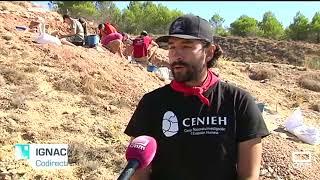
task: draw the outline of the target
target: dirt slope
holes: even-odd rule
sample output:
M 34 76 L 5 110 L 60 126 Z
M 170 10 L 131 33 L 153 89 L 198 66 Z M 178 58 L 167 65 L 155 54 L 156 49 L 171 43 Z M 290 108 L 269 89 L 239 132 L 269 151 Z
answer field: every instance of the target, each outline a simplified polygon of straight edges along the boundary
M 219 44 L 225 51 L 225 55 L 231 60 L 243 62 L 262 62 L 283 63 L 296 65 L 300 66 L 309 65 L 309 61 L 316 61 L 320 64 L 320 45 L 301 42 L 293 41 L 280 41 L 268 39 L 264 39 L 251 37 L 247 38 L 235 37 L 223 37 L 215 36 L 214 38 L 215 42 Z
M 0 78 L 1 82 L 0 101 L 0 147 L 0 173 L 16 176 L 20 173 L 22 179 L 33 179 L 37 177 L 59 179 L 72 179 L 90 176 L 89 172 L 97 176 L 100 167 L 103 178 L 112 179 L 114 173 L 118 173 L 125 163 L 123 154 L 128 139 L 122 132 L 137 102 L 145 92 L 149 92 L 165 83 L 138 65 L 128 64 L 127 59 L 122 59 L 118 56 L 106 51 L 101 52 L 92 48 L 45 45 L 33 44 L 34 37 L 32 33 L 16 31 L 15 25 L 28 25 L 28 18 L 21 17 L 21 12 L 28 13 L 25 8 L 6 2 L 1 2 L 0 6 L 7 6 L 11 13 L 0 13 L 0 54 Z M 23 162 L 14 161 L 13 145 L 17 143 L 66 143 L 75 145 L 74 153 L 78 152 L 74 159 L 76 165 L 62 172 L 47 173 L 34 171 Z M 42 13 L 42 17 L 51 17 L 60 18 L 57 13 Z M 83 156 L 79 161 L 77 156 Z M 95 156 L 100 156 L 99 162 Z M 96 171 L 89 170 L 96 167 Z M 61 28 L 57 25 L 52 27 Z M 53 23 L 49 18 L 47 21 Z
M 64 28 L 61 22 L 54 21 L 62 17 L 53 12 L 43 12 L 25 3 L 19 5 L 19 3 L 0 2 L 0 53 L 0 179 L 116 179 L 117 175 L 125 165 L 124 153 L 128 140 L 123 131 L 137 104 L 142 95 L 167 83 L 159 80 L 154 74 L 147 72 L 145 68 L 135 64 L 128 64 L 127 60 L 109 52 L 92 48 L 45 45 L 40 45 L 33 42 L 35 34 L 15 30 L 15 25 L 27 25 L 31 18 L 38 16 L 44 17 L 53 29 L 60 29 Z M 261 170 L 261 179 L 306 179 L 317 180 L 320 174 L 320 146 L 312 146 L 304 143 L 283 130 L 284 121 L 296 106 L 302 107 L 306 124 L 320 128 L 320 114 L 314 106 L 320 105 L 320 93 L 302 88 L 298 83 L 301 76 L 313 74 L 320 76 L 320 72 L 290 65 L 267 63 L 253 63 L 233 62 L 222 59 L 214 70 L 220 74 L 221 79 L 237 85 L 252 93 L 258 100 L 267 104 L 267 112 L 264 113 L 265 119 L 272 134 L 263 140 L 264 145 L 263 154 L 263 166 Z M 68 143 L 71 147 L 70 159 L 71 167 L 65 170 L 45 171 L 36 171 L 23 161 L 14 160 L 14 148 L 15 143 Z M 297 168 L 291 160 L 291 154 L 296 151 L 312 151 L 312 164 Z M 156 56 L 159 62 L 167 62 L 167 51 L 161 49 Z M 252 80 L 254 74 L 261 72 L 267 75 L 259 80 Z

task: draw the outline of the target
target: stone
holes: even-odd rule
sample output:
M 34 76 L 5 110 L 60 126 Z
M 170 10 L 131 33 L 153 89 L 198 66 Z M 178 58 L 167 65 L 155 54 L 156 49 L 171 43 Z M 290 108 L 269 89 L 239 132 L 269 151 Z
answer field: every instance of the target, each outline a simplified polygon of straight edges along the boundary
M 264 175 L 267 177 L 272 177 L 272 174 L 269 172 L 268 172 Z
M 272 63 L 273 67 L 279 68 L 279 65 L 275 64 L 273 64 Z
M 272 174 L 274 171 L 271 167 L 269 167 L 267 168 L 270 173 Z
M 35 141 L 36 139 L 37 134 L 36 133 L 31 131 L 27 131 L 27 132 L 22 134 L 21 136 L 24 140 Z
M 287 134 L 283 133 L 279 133 L 278 135 L 283 138 L 285 139 L 288 138 Z
M 10 177 L 10 173 L 6 173 L 8 172 L 4 173 L 0 173 L 0 176 L 1 180 L 10 180 L 13 178 Z
M 263 176 L 267 174 L 268 172 L 268 170 L 267 169 L 263 169 L 260 171 L 260 175 Z
M 12 49 L 22 50 L 24 49 L 19 46 L 14 44 L 13 45 L 11 48 Z
M 269 81 L 269 79 L 263 79 L 265 80 L 261 80 L 260 83 L 265 83 Z
M 22 52 L 21 55 L 22 59 L 23 57 L 24 59 L 29 57 L 30 55 L 30 53 L 26 52 Z
M 10 31 L 12 30 L 8 27 L 4 27 L 5 30 Z
M 0 167 L 0 173 L 6 174 L 5 173 L 7 172 L 6 168 L 2 167 Z
M 288 178 L 290 180 L 296 179 L 294 178 L 296 177 L 292 174 L 290 174 Z
M 281 177 L 276 174 L 275 174 L 272 176 L 276 179 L 274 180 L 283 180 Z
M 308 69 L 305 67 L 297 67 L 297 70 L 300 71 L 306 71 Z
M 0 87 L 5 85 L 6 83 L 6 81 L 2 75 L 0 75 Z
M 2 38 L 8 41 L 12 40 L 13 37 L 9 35 L 4 35 L 6 36 L 2 36 Z
M 57 60 L 61 59 L 59 55 L 55 54 L 53 57 L 53 59 Z
M 110 105 L 106 105 L 105 107 L 104 105 L 105 110 L 112 112 L 111 113 L 116 111 L 118 108 L 116 106 Z
M 12 174 L 16 174 L 17 172 L 17 170 L 15 169 L 9 169 L 8 172 Z

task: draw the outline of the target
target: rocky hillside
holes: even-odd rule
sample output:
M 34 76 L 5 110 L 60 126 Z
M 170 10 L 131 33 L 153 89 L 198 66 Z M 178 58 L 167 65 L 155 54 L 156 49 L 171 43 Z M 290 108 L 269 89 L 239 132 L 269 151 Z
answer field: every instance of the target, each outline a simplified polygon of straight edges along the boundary
M 265 62 L 280 63 L 291 64 L 301 66 L 308 65 L 308 61 L 318 61 L 319 67 L 320 69 L 320 45 L 300 42 L 290 41 L 279 41 L 266 39 L 256 38 L 227 37 L 221 37 L 215 36 L 214 41 L 220 45 L 223 49 L 225 53 L 225 57 L 227 57 L 231 60 L 243 62 Z
M 27 26 L 34 17 L 43 17 L 50 26 L 50 30 L 64 29 L 60 15 L 54 12 L 46 12 L 25 2 L 0 2 L 0 144 L 0 179 L 39 179 L 84 179 L 97 180 L 104 179 L 109 180 L 116 179 L 119 173 L 126 164 L 124 154 L 129 138 L 123 132 L 139 100 L 145 94 L 169 82 L 159 80 L 155 74 L 147 72 L 145 68 L 138 64 L 132 64 L 103 48 L 93 48 L 47 45 L 35 44 L 34 40 L 37 34 L 29 32 L 16 30 L 14 26 L 21 25 Z M 284 130 L 284 123 L 295 107 L 301 107 L 304 115 L 304 122 L 308 125 L 320 128 L 320 71 L 286 64 L 263 62 L 258 63 L 229 61 L 234 57 L 224 48 L 226 55 L 214 70 L 219 74 L 221 79 L 238 86 L 250 92 L 258 101 L 266 104 L 266 110 L 263 114 L 268 127 L 272 134 L 263 140 L 263 158 L 261 170 L 261 179 L 299 179 L 318 180 L 320 176 L 320 145 L 314 146 L 305 143 Z M 15 160 L 14 147 L 16 143 L 64 143 L 69 144 L 70 149 L 69 160 L 71 166 L 67 169 L 49 171 L 35 170 L 23 160 Z M 292 161 L 291 156 L 293 152 L 308 151 L 312 153 L 312 162 L 301 166 L 296 166 Z M 160 49 L 156 55 L 156 62 L 165 64 L 168 59 L 166 50 Z M 260 47 L 260 45 L 247 43 L 246 47 Z M 317 52 L 317 48 L 305 44 L 311 48 L 310 52 Z M 265 51 L 256 51 L 259 56 Z M 278 60 L 283 63 L 283 58 Z

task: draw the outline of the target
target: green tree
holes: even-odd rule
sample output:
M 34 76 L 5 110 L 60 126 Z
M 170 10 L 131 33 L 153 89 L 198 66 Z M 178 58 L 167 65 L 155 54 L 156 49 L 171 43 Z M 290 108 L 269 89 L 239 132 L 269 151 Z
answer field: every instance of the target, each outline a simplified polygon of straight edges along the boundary
M 162 34 L 167 32 L 172 21 L 183 14 L 181 11 L 175 10 L 171 10 L 161 4 L 158 4 L 157 6 L 154 4 L 150 4 L 147 8 L 146 6 L 145 12 L 148 12 L 145 17 L 146 21 L 144 29 L 151 32 L 151 31 L 158 34 Z
M 67 14 L 74 17 L 79 18 L 77 17 L 83 16 L 87 18 L 92 19 L 97 16 L 98 13 L 96 9 L 95 4 L 93 1 L 53 1 L 53 4 L 57 5 L 58 11 L 59 13 L 63 14 Z
M 209 21 L 213 27 L 214 29 L 214 34 L 216 34 L 222 36 L 228 36 L 230 34 L 227 30 L 227 29 L 222 26 L 225 20 L 224 21 L 224 17 L 223 19 L 219 14 L 215 13 L 210 19 Z
M 121 12 L 112 1 L 95 1 L 95 5 L 98 12 L 97 19 L 98 22 L 100 23 L 104 23 L 106 20 L 112 23 L 113 24 L 120 24 L 121 22 Z
M 86 17 L 90 19 L 95 19 L 95 18 L 98 14 L 97 10 L 94 3 L 90 1 L 83 1 L 83 2 L 78 4 L 74 4 L 72 7 L 73 13 L 71 13 L 78 17 Z
M 165 33 L 167 30 L 170 24 L 174 19 L 183 14 L 181 11 L 174 10 L 170 10 L 166 7 L 160 4 L 157 5 L 151 2 L 145 2 L 131 1 L 126 9 L 122 12 L 122 23 L 121 27 L 127 32 L 137 34 L 144 30 L 155 33 Z
M 268 38 L 278 39 L 283 36 L 284 32 L 284 30 L 282 24 L 277 20 L 275 16 L 272 12 L 269 11 L 265 13 L 264 12 L 263 19 L 259 24 L 259 28 L 260 28 L 262 32 L 262 36 Z
M 137 34 L 143 27 L 140 26 L 142 26 L 143 18 L 143 10 L 142 3 L 138 1 L 130 1 L 130 2 L 127 8 L 123 11 L 122 16 L 122 26 L 124 30 L 124 31 Z
M 107 20 L 112 24 L 120 31 L 137 34 L 144 30 L 145 30 L 151 33 L 163 34 L 167 31 L 170 24 L 174 19 L 183 14 L 181 11 L 175 10 L 171 10 L 161 4 L 155 4 L 150 1 L 144 2 L 134 1 L 130 1 L 129 5 L 122 11 L 119 10 L 112 1 L 79 1 L 56 1 L 52 3 L 57 5 L 59 13 L 64 14 L 68 14 L 76 18 L 80 16 L 84 16 L 85 18 L 98 21 L 98 23 L 103 23 Z
M 303 14 L 299 12 L 298 11 L 293 19 L 293 23 L 289 25 L 289 30 L 287 31 L 288 35 L 288 37 L 294 40 L 306 40 L 308 36 L 309 30 L 309 25 L 308 18 L 303 15 Z
M 214 28 L 221 27 L 222 27 L 222 25 L 224 22 L 225 21 L 224 18 L 222 18 L 219 14 L 215 13 L 210 19 L 209 21 L 212 25 Z
M 219 27 L 215 29 L 215 34 L 216 34 L 220 36 L 227 37 L 225 36 L 230 36 L 231 35 L 227 28 Z
M 320 12 L 316 12 L 312 19 L 311 23 L 310 24 L 311 31 L 316 34 L 316 42 L 319 43 L 320 41 Z
M 280 40 L 289 40 L 290 38 L 290 36 L 289 36 L 291 33 L 290 29 L 288 28 L 290 27 L 288 27 L 284 29 L 284 33 L 282 37 L 280 37 Z
M 252 36 L 258 35 L 259 31 L 258 26 L 258 21 L 255 19 L 246 15 L 241 15 L 237 20 L 230 24 L 230 31 L 232 35 L 241 36 L 243 37 Z
M 161 10 L 157 5 L 149 1 L 148 2 L 144 2 L 142 5 L 144 13 L 143 17 L 144 21 L 142 22 L 140 26 L 143 29 L 138 30 L 140 33 L 142 30 L 146 30 L 147 32 L 151 32 L 155 33 L 160 31 L 162 27 L 161 28 L 163 21 L 162 23 L 162 19 L 163 15 L 161 15 Z M 162 13 L 166 13 L 166 11 L 162 12 Z

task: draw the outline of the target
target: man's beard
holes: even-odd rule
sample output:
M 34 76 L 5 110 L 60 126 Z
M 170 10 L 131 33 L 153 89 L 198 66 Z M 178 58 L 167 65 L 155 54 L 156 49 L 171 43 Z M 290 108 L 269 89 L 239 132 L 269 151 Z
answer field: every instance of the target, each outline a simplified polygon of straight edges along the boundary
M 177 61 L 171 64 L 171 71 L 174 78 L 177 82 L 182 82 L 195 81 L 199 79 L 200 79 L 200 77 L 201 73 L 206 66 L 204 65 L 200 65 L 200 64 L 197 66 L 186 63 L 182 61 Z M 184 66 L 185 70 L 186 71 L 183 71 L 175 72 L 173 67 L 176 65 L 183 66 Z

